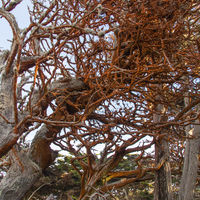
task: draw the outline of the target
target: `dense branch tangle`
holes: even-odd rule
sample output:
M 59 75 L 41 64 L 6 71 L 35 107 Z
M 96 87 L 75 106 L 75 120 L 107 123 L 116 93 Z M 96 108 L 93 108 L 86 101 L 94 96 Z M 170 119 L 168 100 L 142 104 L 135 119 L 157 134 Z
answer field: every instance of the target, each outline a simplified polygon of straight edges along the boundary
M 80 199 L 86 198 L 86 194 L 91 194 L 93 186 L 116 167 L 120 161 L 126 154 L 134 152 L 141 155 L 137 161 L 138 169 L 133 169 L 134 178 L 124 180 L 123 184 L 112 183 L 112 187 L 117 187 L 138 179 L 145 175 L 145 172 L 159 169 L 159 167 L 144 169 L 140 162 L 147 154 L 146 150 L 163 137 L 170 141 L 170 134 L 174 131 L 170 127 L 182 129 L 190 119 L 184 120 L 188 110 L 178 115 L 179 109 L 175 109 L 175 105 L 183 99 L 182 95 L 189 85 L 195 85 L 195 89 L 190 92 L 191 103 L 198 98 L 198 81 L 194 82 L 199 76 L 195 67 L 199 53 L 194 55 L 193 50 L 197 51 L 196 40 L 193 36 L 197 33 L 192 29 L 188 32 L 187 24 L 191 20 L 197 23 L 198 17 L 194 14 L 191 18 L 187 17 L 190 13 L 191 9 L 195 9 L 195 1 L 189 1 L 111 1 L 70 1 L 55 0 L 44 3 L 40 1 L 34 2 L 33 11 L 30 12 L 31 18 L 31 23 L 27 29 L 22 32 L 21 40 L 23 40 L 22 46 L 17 50 L 21 57 L 18 69 L 17 110 L 19 121 L 15 120 L 19 135 L 24 140 L 27 135 L 38 128 L 40 124 L 45 124 L 50 130 L 53 126 L 53 132 L 49 131 L 45 141 L 48 145 L 52 142 L 64 150 L 73 154 L 75 160 L 80 162 L 82 169 L 79 173 L 82 177 L 82 187 Z M 153 114 L 160 114 L 156 109 L 157 104 L 164 105 L 165 111 L 161 115 L 166 123 L 153 123 Z M 184 77 L 188 73 L 191 78 L 186 85 Z M 188 115 L 194 117 L 200 116 L 192 111 Z M 168 128 L 167 136 L 160 133 Z M 190 43 L 193 49 L 189 48 L 189 40 L 194 40 Z M 33 142 L 31 152 L 35 152 Z M 43 165 L 39 163 L 40 168 L 48 167 Z M 105 191 L 110 187 L 101 187 Z M 36 163 L 41 162 L 35 158 Z

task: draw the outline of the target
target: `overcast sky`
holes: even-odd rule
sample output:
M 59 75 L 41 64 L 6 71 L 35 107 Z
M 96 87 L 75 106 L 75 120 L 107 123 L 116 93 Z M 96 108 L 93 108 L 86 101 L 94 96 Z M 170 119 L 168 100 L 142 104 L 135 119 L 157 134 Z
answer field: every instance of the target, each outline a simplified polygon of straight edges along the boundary
M 30 7 L 31 5 L 30 0 L 24 0 L 12 11 L 10 12 L 16 17 L 18 24 L 20 28 L 21 29 L 22 29 L 28 26 L 30 21 L 28 11 L 28 6 Z M 9 26 L 9 25 L 4 18 L 0 18 L 0 32 L 1 30 L 0 39 L 0 50 L 7 49 L 9 49 L 11 44 L 8 40 L 12 40 L 12 32 Z M 0 2 L 0 7 L 2 6 Z

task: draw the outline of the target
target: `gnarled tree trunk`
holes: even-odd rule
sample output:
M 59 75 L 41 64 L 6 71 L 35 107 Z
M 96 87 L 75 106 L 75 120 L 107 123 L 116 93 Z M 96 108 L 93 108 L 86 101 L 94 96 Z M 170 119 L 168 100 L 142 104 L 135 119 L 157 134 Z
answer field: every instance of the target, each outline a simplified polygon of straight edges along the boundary
M 0 128 L 1 132 L 0 137 L 1 142 L 0 145 L 0 156 L 5 155 L 9 150 L 9 155 L 11 158 L 11 166 L 6 175 L 0 182 L 0 200 L 21 200 L 24 196 L 27 191 L 32 187 L 35 182 L 41 175 L 43 170 L 45 169 L 54 161 L 56 152 L 51 149 L 50 145 L 53 140 L 55 136 L 62 129 L 56 125 L 55 126 L 46 124 L 42 125 L 37 132 L 32 142 L 30 149 L 26 152 L 22 149 L 15 145 L 22 132 L 24 131 L 24 126 L 28 127 L 32 123 L 24 123 L 24 125 L 17 130 L 19 131 L 15 133 L 14 120 L 13 88 L 13 72 L 6 74 L 2 72 L 0 92 L 0 112 L 2 116 L 0 118 Z M 49 93 L 47 94 L 48 98 L 52 100 L 57 98 L 57 96 L 52 96 L 50 92 L 54 92 L 57 90 L 61 90 L 68 89 L 71 91 L 78 91 L 85 88 L 85 85 L 80 79 L 70 79 L 64 80 L 60 81 L 60 80 L 53 82 L 48 88 Z M 56 113 L 50 117 L 52 121 L 63 121 L 62 115 Z M 39 96 L 36 91 L 32 99 L 32 105 L 39 101 Z M 19 116 L 20 120 L 26 119 L 27 114 L 25 113 Z M 5 61 L 4 57 L 0 60 L 2 65 L 4 65 Z M 37 113 L 39 108 L 35 108 L 35 111 L 33 108 L 33 113 Z M 70 121 L 70 119 L 64 118 L 65 122 Z M 62 102 L 56 102 L 61 105 Z M 38 118 L 35 117 L 36 122 Z
M 30 150 L 27 153 L 18 147 L 14 147 L 11 152 L 11 166 L 7 174 L 2 180 L 0 184 L 0 200 L 18 200 L 22 199 L 25 194 L 42 174 L 42 171 L 48 167 L 55 159 L 55 151 L 51 150 L 50 146 L 51 140 L 56 132 L 61 130 L 60 129 L 51 127 L 52 126 L 43 125 L 37 133 L 32 143 Z
M 32 186 L 35 182 L 41 175 L 41 169 L 37 164 L 33 162 L 27 154 L 26 152 L 23 152 L 23 150 L 19 151 L 19 150 L 20 149 L 16 148 L 12 151 L 12 157 L 11 155 L 12 160 L 12 164 L 7 174 L 2 180 L 0 184 L 0 200 L 19 200 L 23 198 L 25 194 Z M 19 159 L 16 159 L 16 155 L 17 157 Z
M 154 200 L 172 200 L 172 194 L 171 187 L 172 183 L 171 176 L 171 171 L 169 159 L 169 147 L 166 136 L 162 137 L 161 134 L 163 135 L 167 135 L 166 132 L 159 132 L 157 138 L 155 145 L 155 160 L 156 164 L 157 164 L 163 160 L 163 164 L 160 169 L 155 172 L 155 181 L 154 196 Z M 154 119 L 153 119 L 155 123 L 158 123 L 162 121 L 165 121 L 163 116 L 161 116 L 161 112 L 164 116 L 164 108 L 161 104 L 158 104 L 156 108 L 156 110 L 158 113 L 159 114 L 154 114 Z M 166 131 L 165 129 L 162 131 Z
M 162 161 L 160 160 L 164 160 L 164 162 L 160 169 L 155 172 L 155 181 L 154 196 L 154 200 L 172 200 L 172 196 L 171 183 L 172 185 L 171 176 L 171 171 L 169 159 L 169 149 L 168 142 L 163 139 L 162 140 L 158 140 L 156 144 L 155 145 L 155 157 L 156 163 L 158 163 Z

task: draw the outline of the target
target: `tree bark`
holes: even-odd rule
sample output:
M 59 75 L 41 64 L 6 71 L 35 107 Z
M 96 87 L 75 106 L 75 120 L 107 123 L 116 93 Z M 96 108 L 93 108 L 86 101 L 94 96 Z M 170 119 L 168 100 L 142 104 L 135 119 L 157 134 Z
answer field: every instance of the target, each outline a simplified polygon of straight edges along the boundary
M 11 155 L 11 162 L 12 160 L 11 166 L 5 177 L 2 180 L 0 184 L 0 200 L 21 200 L 25 194 L 42 174 L 42 171 L 48 167 L 55 159 L 54 152 L 50 147 L 51 142 L 51 138 L 56 134 L 56 132 L 60 131 L 60 128 L 54 128 L 50 126 L 43 125 L 37 133 L 33 141 L 29 152 L 25 152 L 18 147 L 11 150 L 12 154 Z
M 189 133 L 186 134 L 191 137 L 195 137 L 192 139 L 188 139 L 186 140 L 186 144 L 184 158 L 184 163 L 181 181 L 179 193 L 179 200 L 190 200 L 194 199 L 194 193 L 196 185 L 197 175 L 199 159 L 198 154 L 199 156 L 200 138 L 200 125 L 194 125 L 194 128 L 190 130 L 189 127 L 185 130 Z M 199 123 L 199 120 L 196 120 L 196 123 Z
M 43 170 L 47 168 L 55 159 L 55 152 L 50 147 L 50 145 L 57 133 L 61 131 L 61 128 L 52 125 L 48 125 L 44 124 L 37 132 L 33 140 L 30 148 L 28 152 L 23 151 L 17 147 L 13 148 L 17 141 L 19 137 L 23 132 L 23 126 L 17 133 L 13 133 L 15 124 L 14 121 L 13 88 L 13 74 L 12 70 L 9 74 L 5 74 L 3 70 L 1 73 L 0 98 L 0 128 L 1 132 L 0 137 L 0 156 L 2 156 L 9 152 L 11 159 L 11 165 L 5 177 L 1 180 L 0 185 L 0 200 L 20 200 L 24 197 L 25 193 L 29 190 L 38 179 L 41 175 Z M 53 82 L 48 88 L 49 93 L 47 95 L 50 100 L 56 99 L 56 96 L 52 96 L 51 92 L 68 90 L 70 92 L 74 92 L 79 91 L 85 88 L 85 84 L 81 80 L 77 79 L 69 78 L 64 79 L 66 80 L 58 80 Z M 35 91 L 34 95 L 32 99 L 32 103 L 34 104 L 39 101 L 39 95 L 37 95 L 37 91 Z M 62 116 L 52 115 L 51 118 L 52 121 L 62 121 Z M 4 63 L 6 59 L 0 57 L 0 69 L 4 70 Z M 28 113 L 24 113 L 21 116 L 19 112 L 20 121 L 30 114 Z M 65 121 L 69 121 L 71 119 L 65 119 Z M 33 108 L 36 109 L 42 109 L 40 108 Z M 35 113 L 35 110 L 32 111 Z
M 14 154 L 12 150 L 12 155 L 10 156 L 12 161 L 12 164 L 7 174 L 2 180 L 0 184 L 0 200 L 21 200 L 25 194 L 31 187 L 35 182 L 41 175 L 41 168 L 28 157 L 26 153 L 16 148 L 15 147 Z M 17 155 L 18 159 L 15 159 Z
M 18 137 L 17 135 L 13 133 L 13 129 L 14 125 L 11 123 L 14 123 L 14 115 L 13 94 L 13 74 L 12 72 L 6 75 L 5 69 L 5 65 L 9 52 L 10 51 L 4 51 L 0 56 L 0 115 L 1 113 L 0 120 L 0 131 L 1 129 L 0 138 L 0 157 L 1 157 L 7 153 L 17 141 Z
M 167 140 L 167 138 L 158 136 L 158 139 L 156 140 L 155 149 L 155 160 L 156 164 L 157 164 L 163 160 L 164 162 L 160 169 L 155 172 L 155 181 L 154 196 L 154 200 L 172 200 L 172 192 L 171 187 L 172 183 L 171 176 L 171 171 L 169 159 L 169 146 Z M 154 114 L 153 120 L 156 123 L 163 121 L 165 121 L 164 120 L 160 114 Z M 164 113 L 163 110 L 164 108 L 161 104 L 157 105 L 156 111 L 160 113 Z
M 163 159 L 164 159 L 164 163 L 159 170 L 155 172 L 155 183 L 154 196 L 154 200 L 171 200 L 172 198 L 171 183 L 172 185 L 171 176 L 171 171 L 169 159 L 169 150 L 168 142 L 164 140 L 158 140 L 156 144 L 155 145 L 155 157 L 156 163 L 162 162 L 160 161 Z

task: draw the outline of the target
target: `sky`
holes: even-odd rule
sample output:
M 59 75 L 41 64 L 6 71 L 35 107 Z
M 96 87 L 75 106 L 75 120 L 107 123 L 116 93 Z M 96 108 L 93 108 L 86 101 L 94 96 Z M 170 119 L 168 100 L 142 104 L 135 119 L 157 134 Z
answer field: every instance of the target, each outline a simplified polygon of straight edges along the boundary
M 20 29 L 26 28 L 29 24 L 30 22 L 28 10 L 28 6 L 31 7 L 31 1 L 29 0 L 23 0 L 11 13 L 15 16 L 18 23 Z M 10 27 L 8 23 L 4 18 L 0 18 L 0 28 L 1 32 L 0 37 L 0 50 L 10 49 L 11 42 L 7 41 L 9 40 L 12 40 L 12 32 Z M 2 3 L 0 3 L 0 8 L 2 5 Z

